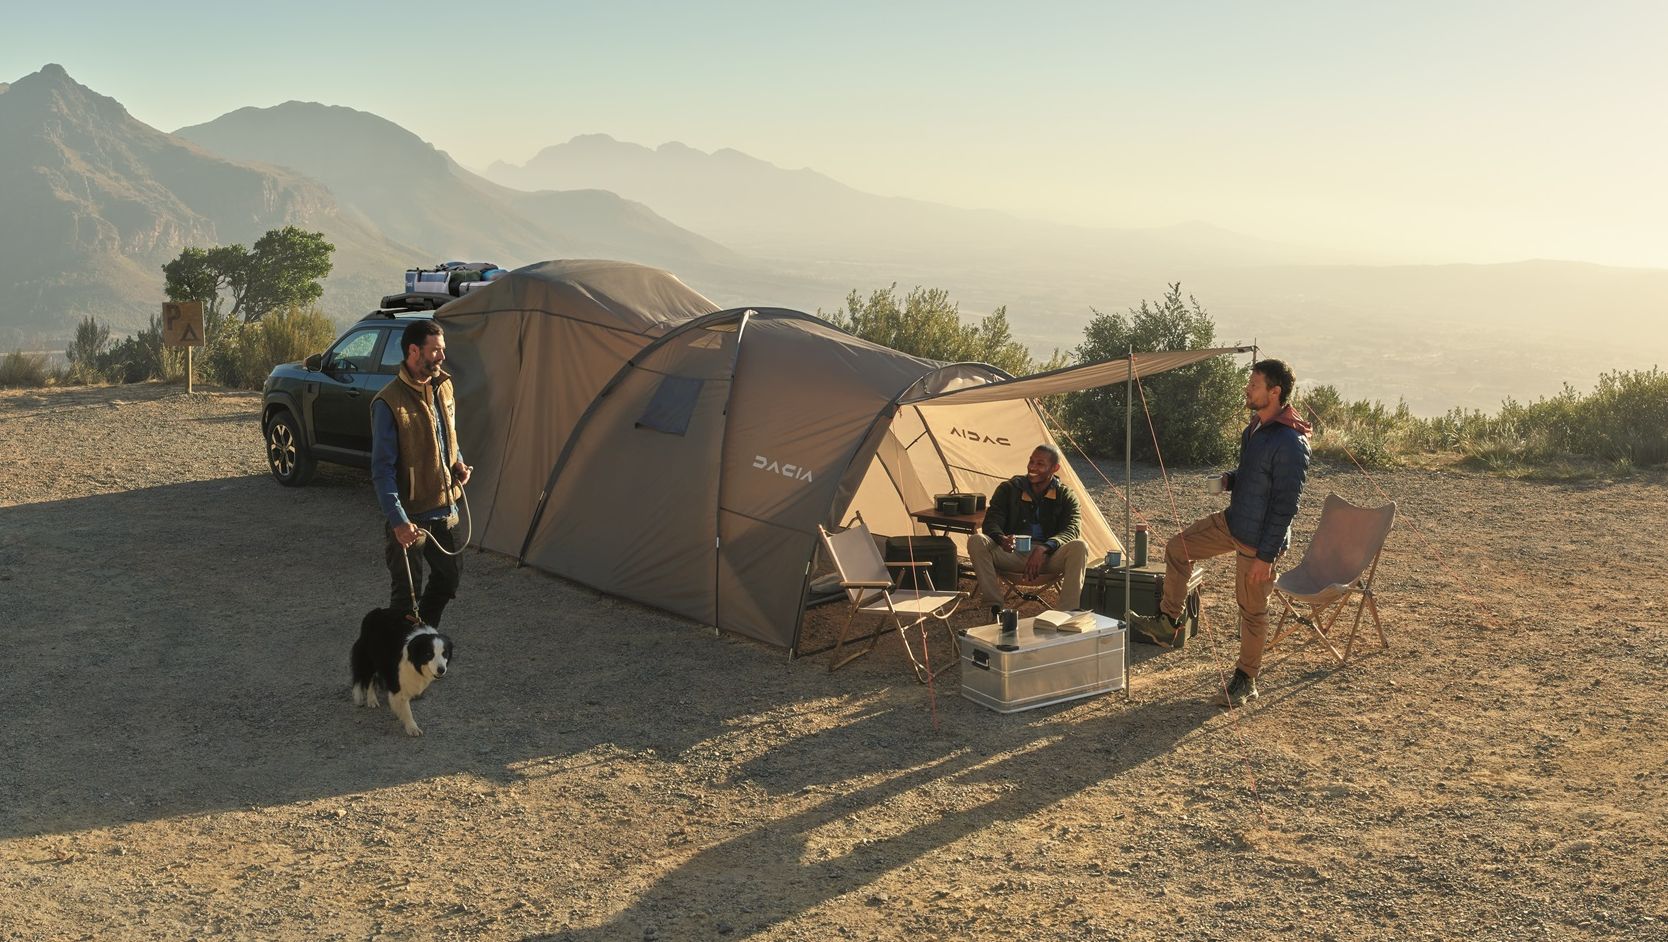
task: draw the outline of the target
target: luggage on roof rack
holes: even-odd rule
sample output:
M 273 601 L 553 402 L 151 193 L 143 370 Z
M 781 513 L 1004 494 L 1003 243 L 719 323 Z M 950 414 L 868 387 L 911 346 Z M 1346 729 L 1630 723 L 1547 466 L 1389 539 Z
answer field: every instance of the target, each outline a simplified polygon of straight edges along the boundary
M 476 288 L 481 287 L 507 274 L 506 270 L 491 262 L 469 262 L 453 261 L 440 263 L 433 268 L 418 268 L 408 269 L 405 274 L 405 293 L 410 294 L 422 294 L 458 297 Z

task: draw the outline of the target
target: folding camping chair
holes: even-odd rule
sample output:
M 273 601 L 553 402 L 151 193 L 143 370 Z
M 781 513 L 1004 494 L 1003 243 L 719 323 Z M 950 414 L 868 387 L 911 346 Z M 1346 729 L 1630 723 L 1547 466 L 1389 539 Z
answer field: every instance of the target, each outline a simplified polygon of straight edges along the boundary
M 907 632 L 932 618 L 940 621 L 954 646 L 957 640 L 948 620 L 965 596 L 962 592 L 937 590 L 932 587 L 930 573 L 922 571 L 927 590 L 896 589 L 887 567 L 929 568 L 928 562 L 886 562 L 860 514 L 856 514 L 843 530 L 832 532 L 818 525 L 823 544 L 839 575 L 839 584 L 846 592 L 851 603 L 851 609 L 830 655 L 830 672 L 873 650 L 886 630 L 887 620 L 895 628 L 913 667 L 917 680 L 926 683 L 957 660 L 953 658 L 937 669 L 929 672 L 922 659 L 917 659 Z M 855 617 L 859 612 L 879 615 L 880 624 L 863 649 L 840 658 L 840 653 Z
M 1005 604 L 1011 604 L 1015 611 L 1020 611 L 1026 603 L 1038 603 L 1044 611 L 1052 607 L 1040 593 L 1053 590 L 1057 597 L 1065 578 L 1065 572 L 1039 572 L 1035 579 L 1027 579 L 1024 572 L 997 569 L 996 574 L 1003 587 Z
M 1393 526 L 1397 505 L 1393 502 L 1374 508 L 1360 508 L 1334 493 L 1327 496 L 1317 528 L 1298 565 L 1278 578 L 1274 587 L 1284 609 L 1264 647 L 1269 649 L 1303 625 L 1330 650 L 1341 665 L 1348 659 L 1364 611 L 1370 612 L 1383 646 L 1388 647 L 1377 609 L 1373 581 L 1384 543 Z M 1332 628 L 1352 597 L 1357 595 L 1357 609 L 1343 653 L 1334 645 Z M 1306 616 L 1294 607 L 1294 602 L 1310 607 Z

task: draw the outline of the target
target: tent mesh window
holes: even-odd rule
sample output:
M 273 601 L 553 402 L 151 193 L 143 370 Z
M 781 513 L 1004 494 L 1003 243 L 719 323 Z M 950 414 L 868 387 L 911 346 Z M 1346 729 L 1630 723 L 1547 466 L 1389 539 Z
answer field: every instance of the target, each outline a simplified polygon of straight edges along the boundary
M 682 436 L 687 432 L 704 380 L 697 378 L 668 375 L 662 379 L 645 411 L 635 423 L 637 428 L 647 428 L 665 433 Z

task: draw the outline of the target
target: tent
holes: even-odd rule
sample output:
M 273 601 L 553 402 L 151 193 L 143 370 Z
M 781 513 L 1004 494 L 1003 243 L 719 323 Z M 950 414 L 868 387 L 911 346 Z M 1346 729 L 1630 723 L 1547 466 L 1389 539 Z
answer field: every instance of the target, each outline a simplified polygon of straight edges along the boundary
M 817 525 L 835 526 L 859 509 L 875 533 L 925 533 L 908 512 L 931 506 L 933 494 L 954 490 L 983 493 L 1022 470 L 1036 444 L 1054 441 L 1033 398 L 1157 372 L 1225 351 L 1184 351 L 1149 366 L 1145 359 L 1077 367 L 1017 380 L 988 365 L 929 361 L 864 341 L 804 313 L 770 308 L 720 310 L 668 273 L 620 262 L 562 261 L 529 266 L 440 309 L 459 390 L 459 434 L 476 469 L 469 493 L 477 544 L 582 584 L 785 648 L 796 649 L 817 543 Z M 1098 509 L 1083 502 L 1083 535 L 1092 556 L 1123 547 Z M 1067 464 L 1061 476 L 1082 494 L 1082 483 Z

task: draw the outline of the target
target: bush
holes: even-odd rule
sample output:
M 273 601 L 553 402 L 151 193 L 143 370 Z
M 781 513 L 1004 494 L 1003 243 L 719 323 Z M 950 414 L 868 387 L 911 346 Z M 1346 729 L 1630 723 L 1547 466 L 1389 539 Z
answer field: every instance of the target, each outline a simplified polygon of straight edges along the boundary
M 1011 336 L 1004 308 L 999 308 L 975 325 L 961 323 L 959 307 L 943 289 L 914 288 L 900 303 L 895 286 L 872 292 L 866 302 L 855 289 L 849 294 L 845 307 L 829 315 L 818 312 L 825 320 L 858 337 L 915 356 L 939 361 L 986 363 L 1017 377 L 1037 371 L 1039 366 L 1025 346 Z
M 101 369 L 113 382 L 134 383 L 157 379 L 167 381 L 184 381 L 184 353 L 182 349 L 165 347 L 162 340 L 160 319 L 153 314 L 146 329 L 115 344 L 101 358 Z
M 1404 402 L 1392 411 L 1379 402 L 1345 402 L 1332 386 L 1320 386 L 1307 392 L 1296 405 L 1316 427 L 1312 443 L 1317 456 L 1343 461 L 1357 460 L 1366 467 L 1399 464 L 1418 454 L 1457 454 L 1478 467 L 1496 471 L 1553 471 L 1560 475 L 1581 474 L 1581 463 L 1601 462 L 1621 471 L 1668 462 L 1668 373 L 1654 368 L 1648 371 L 1613 372 L 1602 375 L 1591 394 L 1583 395 L 1567 384 L 1559 394 L 1526 404 L 1507 398 L 1495 416 L 1476 410 L 1455 409 L 1436 419 L 1412 417 Z
M 1226 357 L 1218 357 L 1145 379 L 1135 391 L 1132 455 L 1140 460 L 1154 460 L 1153 435 L 1157 437 L 1165 461 L 1185 465 L 1213 464 L 1233 459 L 1237 452 L 1237 433 L 1245 417 L 1242 392 L 1245 373 Z M 1184 302 L 1179 284 L 1172 284 L 1160 303 L 1144 301 L 1127 315 L 1095 313 L 1074 356 L 1082 363 L 1123 358 L 1131 351 L 1200 349 L 1216 346 L 1214 321 L 1190 295 Z M 1063 422 L 1082 448 L 1092 454 L 1122 454 L 1125 443 L 1125 385 L 1116 384 L 1069 395 L 1063 409 Z
M 1344 463 L 1358 463 L 1367 468 L 1392 467 L 1425 436 L 1422 423 L 1402 400 L 1393 410 L 1380 401 L 1359 400 L 1353 403 L 1345 402 L 1334 386 L 1321 385 L 1291 398 L 1293 408 L 1312 425 L 1311 448 L 1315 456 Z
M 0 387 L 12 387 L 35 388 L 47 385 L 53 373 L 48 369 L 45 357 L 39 354 L 32 354 L 19 351 L 13 351 L 0 358 Z
M 300 359 L 325 349 L 335 337 L 336 330 L 330 320 L 316 307 L 286 308 L 268 314 L 258 322 L 244 323 L 228 320 L 210 340 L 204 360 L 204 380 L 235 388 L 260 389 L 274 365 Z
M 79 322 L 71 346 L 65 351 L 68 362 L 66 377 L 71 383 L 86 384 L 103 382 L 106 378 L 101 367 L 101 358 L 109 342 L 110 332 L 108 325 L 102 324 L 89 314 Z

